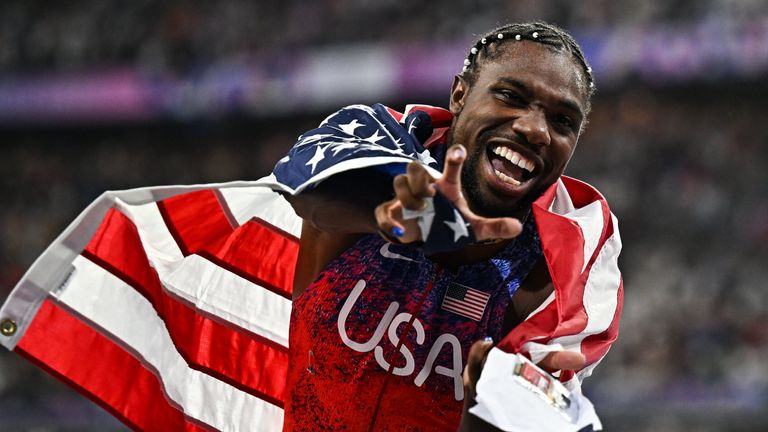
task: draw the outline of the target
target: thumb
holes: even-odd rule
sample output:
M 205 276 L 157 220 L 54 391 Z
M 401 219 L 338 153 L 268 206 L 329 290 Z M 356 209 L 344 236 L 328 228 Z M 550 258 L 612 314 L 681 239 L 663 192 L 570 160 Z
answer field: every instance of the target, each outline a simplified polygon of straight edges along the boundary
M 473 396 L 475 393 L 475 387 L 479 379 L 488 353 L 493 346 L 493 340 L 489 337 L 485 339 L 477 341 L 471 346 L 468 354 L 467 365 L 464 370 L 463 375 L 463 383 L 465 388 L 469 389 L 469 390 Z
M 586 358 L 583 354 L 572 351 L 556 351 L 548 354 L 538 363 L 541 367 L 552 370 L 569 370 L 574 371 L 582 369 L 586 364 Z

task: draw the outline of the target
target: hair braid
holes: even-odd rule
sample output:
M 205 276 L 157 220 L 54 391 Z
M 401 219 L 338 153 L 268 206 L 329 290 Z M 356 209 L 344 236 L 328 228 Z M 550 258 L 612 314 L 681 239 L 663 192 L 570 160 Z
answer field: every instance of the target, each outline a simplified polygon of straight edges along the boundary
M 588 112 L 591 106 L 590 101 L 596 89 L 592 69 L 588 64 L 581 48 L 574 38 L 564 30 L 554 25 L 543 22 L 529 22 L 508 24 L 497 28 L 490 31 L 478 39 L 476 43 L 471 47 L 468 55 L 464 61 L 464 67 L 461 74 L 471 85 L 475 82 L 481 65 L 484 61 L 493 60 L 499 57 L 502 52 L 499 48 L 502 44 L 511 41 L 527 40 L 542 44 L 559 51 L 566 51 L 574 57 L 582 69 L 586 96 L 586 108 Z

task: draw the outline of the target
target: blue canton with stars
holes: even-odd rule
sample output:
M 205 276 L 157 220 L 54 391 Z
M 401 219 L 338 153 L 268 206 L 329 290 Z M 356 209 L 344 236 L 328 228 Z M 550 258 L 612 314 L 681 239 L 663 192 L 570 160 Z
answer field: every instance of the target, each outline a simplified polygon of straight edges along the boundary
M 353 105 L 344 108 L 325 119 L 319 127 L 302 135 L 286 157 L 280 160 L 273 171 L 276 180 L 296 192 L 310 189 L 322 180 L 340 172 L 366 167 L 376 169 L 394 176 L 405 172 L 408 162 L 417 161 L 438 171 L 443 165 L 446 150 L 444 145 L 439 145 L 427 150 L 423 144 L 432 136 L 433 128 L 430 116 L 424 111 L 414 110 L 399 123 L 384 105 L 376 104 L 371 107 L 362 105 Z M 476 241 L 473 230 L 453 204 L 438 191 L 432 202 L 433 214 L 420 216 L 420 225 L 424 238 L 420 248 L 427 254 L 458 249 Z
M 320 126 L 300 136 L 297 142 L 287 155 L 278 162 L 273 172 L 278 182 L 295 190 L 304 187 L 310 188 L 318 181 L 329 176 L 330 171 L 337 172 L 370 166 L 388 173 L 393 176 L 405 172 L 408 162 L 416 160 L 439 171 L 442 167 L 445 149 L 441 145 L 429 150 L 422 145 L 431 135 L 433 131 L 432 123 L 428 113 L 416 110 L 404 118 L 402 123 L 398 122 L 382 104 L 376 104 L 370 107 L 363 105 L 354 105 L 343 108 L 323 121 Z

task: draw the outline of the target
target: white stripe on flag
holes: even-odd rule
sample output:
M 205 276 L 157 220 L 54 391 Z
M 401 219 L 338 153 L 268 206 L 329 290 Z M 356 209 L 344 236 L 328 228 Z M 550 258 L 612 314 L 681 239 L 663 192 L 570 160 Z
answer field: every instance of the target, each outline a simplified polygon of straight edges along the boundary
M 197 255 L 190 255 L 183 260 L 174 272 L 161 276 L 161 281 L 166 289 L 192 303 L 199 309 L 212 314 L 234 324 L 273 341 L 283 346 L 288 346 L 288 334 L 291 306 L 291 301 L 226 270 Z
M 184 257 L 176 241 L 168 230 L 165 222 L 155 202 L 141 205 L 130 205 L 118 199 L 116 203 L 116 208 L 133 222 L 137 228 L 142 245 L 152 267 L 160 274 L 167 274 L 175 270 Z
M 299 238 L 301 231 L 302 219 L 297 216 L 288 202 L 279 194 L 267 188 L 244 187 L 246 188 L 229 188 L 221 189 L 220 193 L 240 226 L 255 216 Z
M 581 268 L 581 272 L 584 271 L 597 247 L 604 225 L 602 205 L 600 201 L 595 201 L 579 209 L 575 208 L 568 192 L 562 180 L 558 180 L 555 199 L 550 207 L 550 211 L 565 217 L 575 222 L 579 225 L 584 242 L 583 248 L 584 258 Z
M 77 257 L 73 263 L 76 269 L 63 291 L 53 293 L 60 301 L 111 334 L 113 338 L 127 345 L 158 373 L 168 398 L 180 406 L 186 414 L 218 429 L 228 431 L 251 430 L 281 430 L 283 410 L 273 405 L 239 390 L 204 373 L 191 369 L 176 350 L 164 325 L 149 302 L 132 288 L 116 277 L 83 257 Z M 232 416 L 233 411 L 240 415 Z M 214 399 L 209 395 L 218 395 Z
M 587 314 L 587 323 L 585 328 L 577 334 L 564 336 L 551 340 L 550 344 L 559 343 L 568 349 L 578 350 L 581 343 L 587 336 L 603 332 L 611 325 L 618 305 L 617 295 L 621 280 L 621 276 L 618 266 L 618 257 L 621 246 L 621 242 L 616 225 L 616 220 L 613 216 L 611 222 L 615 225 L 612 237 L 608 238 L 600 251 L 596 260 L 591 269 L 586 282 L 583 300 L 584 307 Z
M 165 289 L 195 305 L 199 309 L 275 342 L 283 346 L 288 346 L 288 329 L 290 317 L 291 301 L 226 270 L 197 255 L 183 256 L 175 240 L 169 231 L 155 203 L 133 206 L 118 201 L 117 208 L 132 220 L 139 229 L 139 235 L 150 262 L 157 272 Z M 280 219 L 267 214 L 264 219 L 282 229 L 289 228 L 285 223 L 279 227 Z M 276 193 L 268 192 L 281 200 L 286 201 Z

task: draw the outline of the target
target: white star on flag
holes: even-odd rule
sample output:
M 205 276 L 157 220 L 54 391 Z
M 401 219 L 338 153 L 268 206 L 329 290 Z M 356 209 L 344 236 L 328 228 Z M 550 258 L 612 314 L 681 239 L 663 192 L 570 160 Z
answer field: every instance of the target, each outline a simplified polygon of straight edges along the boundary
M 297 146 L 301 146 L 313 143 L 320 140 L 326 138 L 331 137 L 334 135 L 332 134 L 314 134 L 316 135 L 311 135 L 304 138 L 300 140 L 297 144 Z
M 318 146 L 314 155 L 305 165 L 311 165 L 312 167 L 311 173 L 314 173 L 317 163 L 318 163 L 325 158 L 324 152 L 328 146 L 323 147 L 319 146 Z
M 358 146 L 358 144 L 354 142 L 341 142 L 343 143 L 333 144 L 330 146 L 334 156 L 335 156 L 341 151 L 347 149 L 352 149 Z
M 363 138 L 363 140 L 372 143 L 370 144 L 375 144 L 379 141 L 385 138 L 384 136 L 379 136 L 379 131 L 377 130 L 379 129 L 375 130 L 374 134 L 367 138 Z
M 342 130 L 345 133 L 349 135 L 354 136 L 354 131 L 359 127 L 364 126 L 364 124 L 359 123 L 357 119 L 353 119 L 350 123 L 346 124 L 340 124 L 339 126 Z
M 422 152 L 417 154 L 419 158 L 423 163 L 428 165 L 433 163 L 437 163 L 437 160 L 432 157 L 429 151 L 429 150 L 426 149 Z
M 452 222 L 447 221 L 443 222 L 454 232 L 454 242 L 458 241 L 458 239 L 464 236 L 468 236 L 467 223 L 462 223 L 463 219 L 459 213 L 458 210 L 454 209 L 455 220 Z

